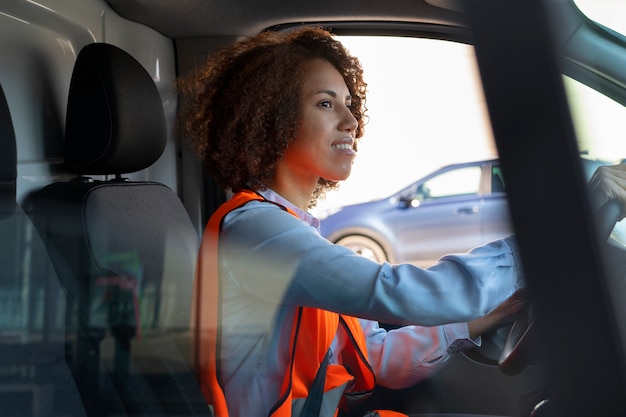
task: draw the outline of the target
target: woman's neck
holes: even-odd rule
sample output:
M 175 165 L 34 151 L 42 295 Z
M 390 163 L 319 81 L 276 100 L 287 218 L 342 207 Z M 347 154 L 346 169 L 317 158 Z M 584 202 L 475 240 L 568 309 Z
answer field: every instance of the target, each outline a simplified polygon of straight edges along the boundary
M 296 206 L 304 211 L 308 211 L 309 204 L 317 182 L 313 184 L 301 184 L 293 180 L 293 177 L 285 177 L 277 176 L 271 186 L 272 190 L 279 194 Z

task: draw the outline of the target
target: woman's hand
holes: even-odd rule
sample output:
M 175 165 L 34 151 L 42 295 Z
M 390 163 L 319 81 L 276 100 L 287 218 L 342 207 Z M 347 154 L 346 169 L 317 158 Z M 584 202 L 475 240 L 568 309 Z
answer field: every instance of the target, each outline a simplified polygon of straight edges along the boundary
M 599 167 L 594 173 L 589 183 L 590 190 L 592 201 L 592 206 L 597 210 L 605 203 L 610 200 L 615 200 L 619 202 L 622 209 L 620 219 L 626 218 L 626 164 L 618 164 L 620 165 L 603 166 Z
M 484 317 L 479 318 L 469 322 L 468 327 L 470 338 L 473 339 L 499 325 L 513 320 L 514 316 L 519 312 L 524 305 L 527 297 L 525 290 L 519 290 Z

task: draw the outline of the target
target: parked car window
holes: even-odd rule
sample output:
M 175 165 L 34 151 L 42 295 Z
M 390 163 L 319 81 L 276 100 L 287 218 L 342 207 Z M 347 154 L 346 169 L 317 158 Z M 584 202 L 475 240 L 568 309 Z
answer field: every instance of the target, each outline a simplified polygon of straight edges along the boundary
M 465 195 L 474 195 L 479 193 L 481 173 L 481 167 L 477 166 L 471 166 L 457 169 L 445 172 L 425 182 L 419 187 L 418 194 L 421 192 L 425 199 L 434 199 Z
M 492 168 L 491 193 L 498 193 L 505 192 L 505 184 L 504 179 L 500 165 L 493 165 Z

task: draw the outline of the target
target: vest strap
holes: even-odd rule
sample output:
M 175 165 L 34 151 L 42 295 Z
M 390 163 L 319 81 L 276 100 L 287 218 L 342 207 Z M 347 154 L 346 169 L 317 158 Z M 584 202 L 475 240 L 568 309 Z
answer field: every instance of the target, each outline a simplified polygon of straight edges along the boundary
M 324 395 L 324 388 L 327 368 L 330 356 L 330 348 L 326 354 L 318 370 L 303 407 L 300 417 L 319 417 L 322 402 Z

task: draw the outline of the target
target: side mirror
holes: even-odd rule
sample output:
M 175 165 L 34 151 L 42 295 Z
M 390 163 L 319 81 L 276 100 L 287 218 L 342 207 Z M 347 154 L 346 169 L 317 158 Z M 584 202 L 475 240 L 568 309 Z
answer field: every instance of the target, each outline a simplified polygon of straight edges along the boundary
M 422 194 L 410 194 L 412 195 L 408 195 L 400 197 L 399 201 L 404 208 L 414 207 L 412 208 L 414 208 L 419 206 L 424 199 L 424 195 Z

